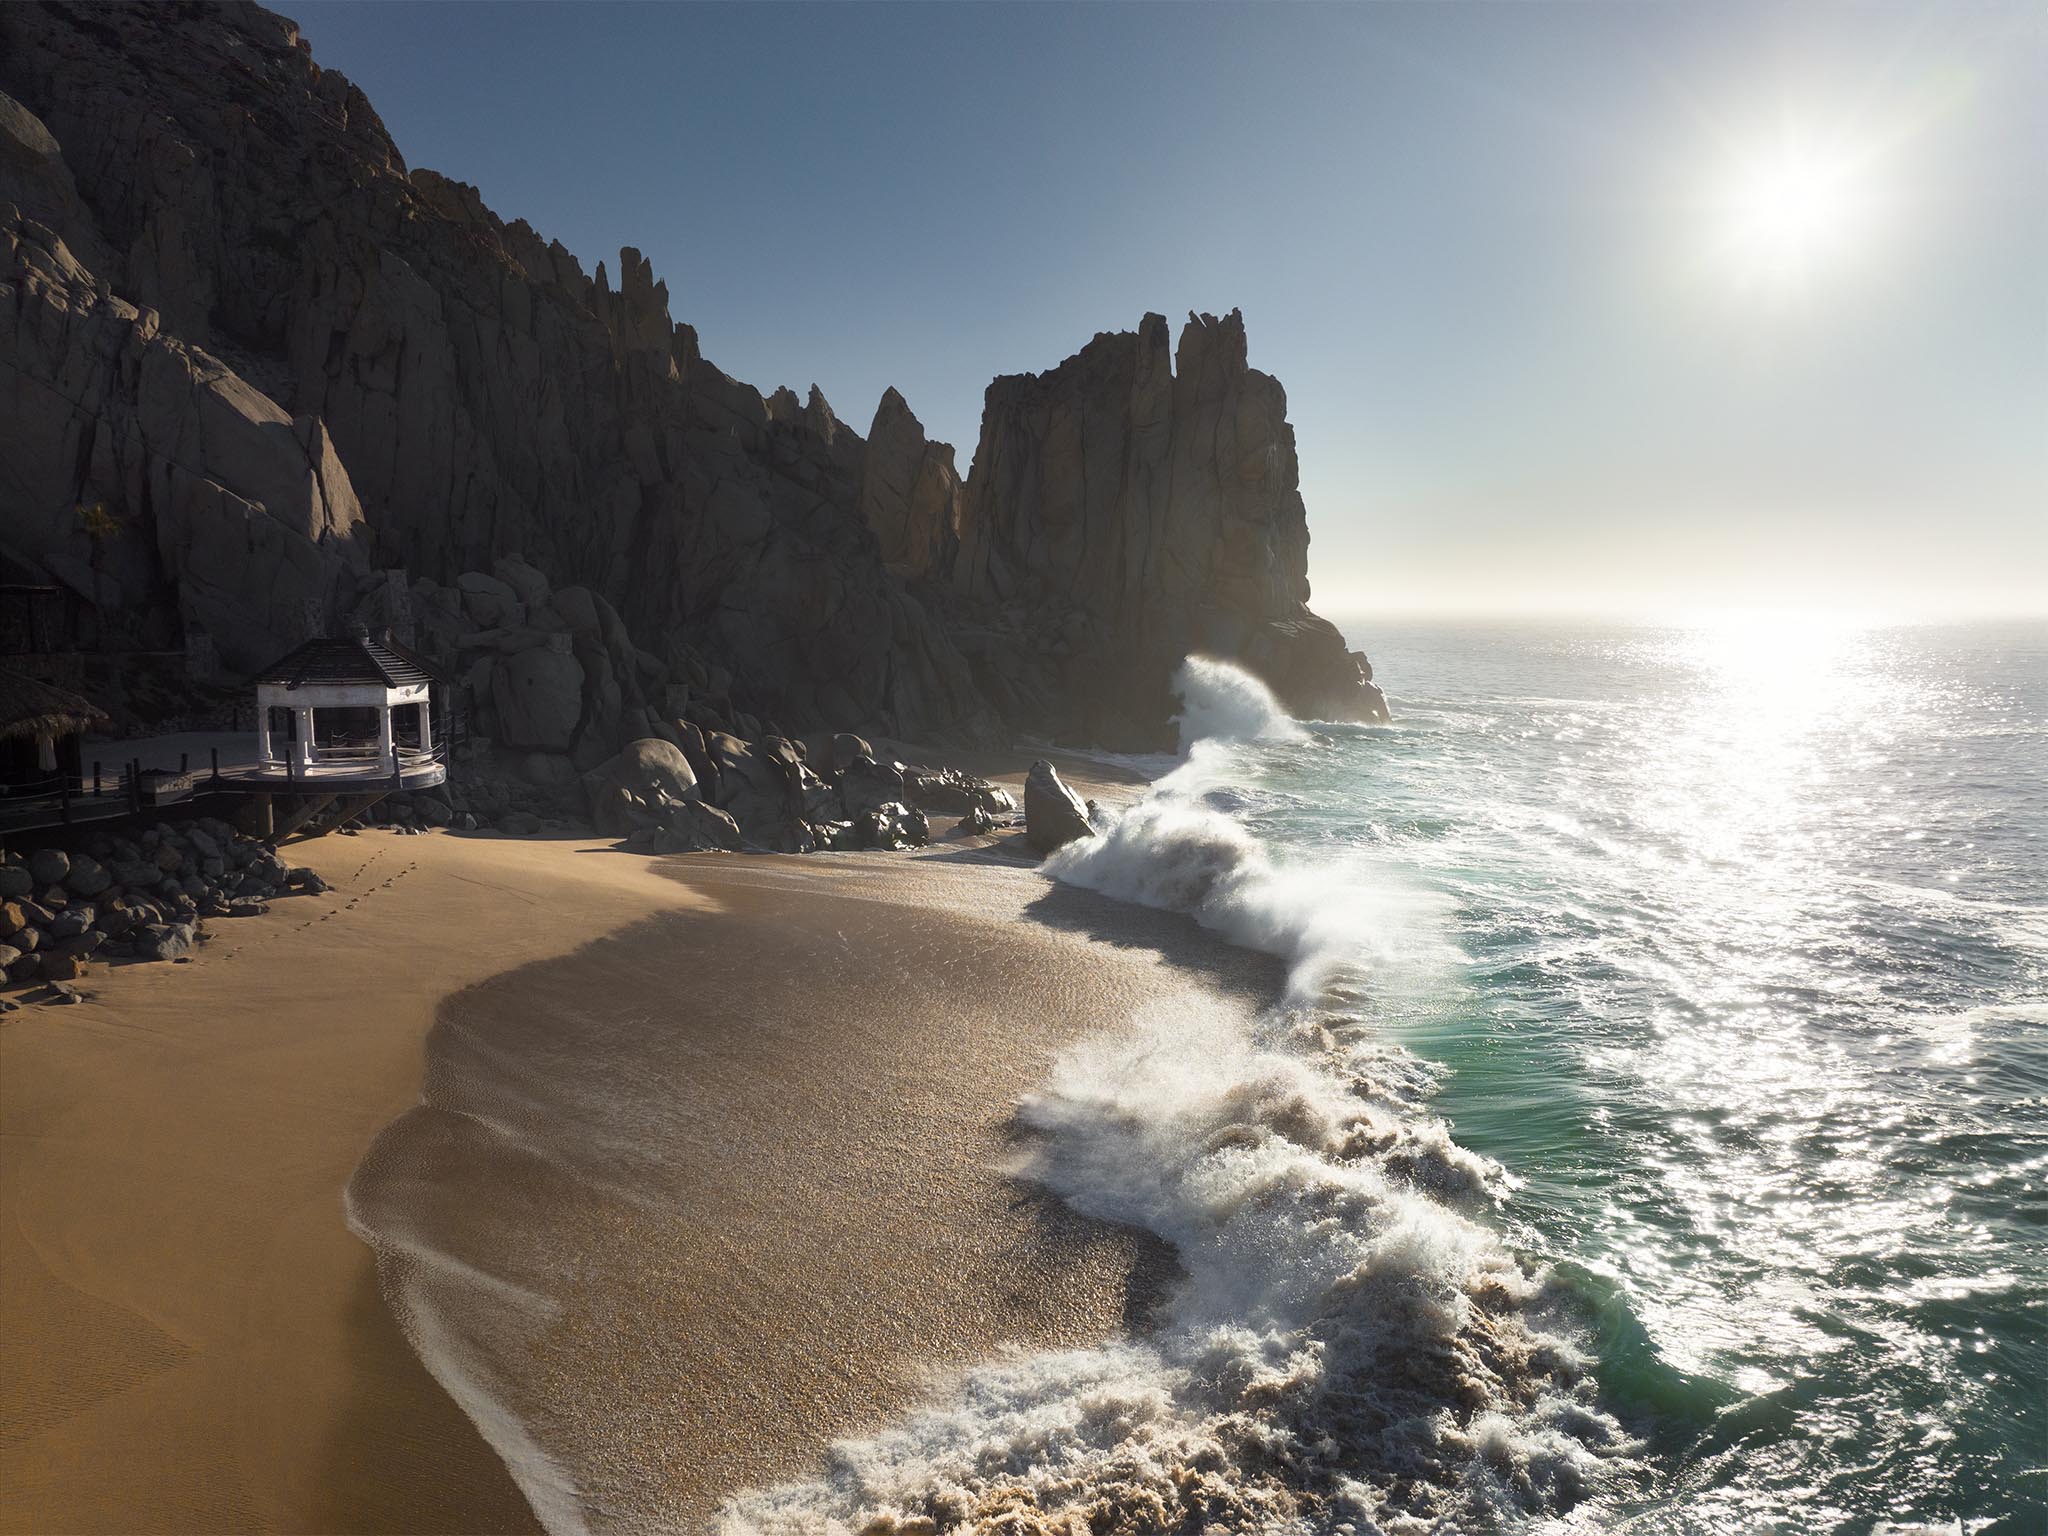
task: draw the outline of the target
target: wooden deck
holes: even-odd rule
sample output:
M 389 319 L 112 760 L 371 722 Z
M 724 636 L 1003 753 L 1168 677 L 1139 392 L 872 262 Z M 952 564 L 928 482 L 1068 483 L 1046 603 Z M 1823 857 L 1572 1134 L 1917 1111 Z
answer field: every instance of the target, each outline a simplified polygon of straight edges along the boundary
M 311 764 L 284 763 L 259 757 L 254 736 L 224 733 L 85 744 L 88 770 L 80 775 L 57 775 L 35 784 L 0 788 L 0 836 L 121 819 L 189 805 L 218 811 L 224 797 L 231 799 L 255 794 L 340 796 L 423 790 L 447 781 L 446 750 L 398 749 L 396 765 L 372 748 L 318 748 Z

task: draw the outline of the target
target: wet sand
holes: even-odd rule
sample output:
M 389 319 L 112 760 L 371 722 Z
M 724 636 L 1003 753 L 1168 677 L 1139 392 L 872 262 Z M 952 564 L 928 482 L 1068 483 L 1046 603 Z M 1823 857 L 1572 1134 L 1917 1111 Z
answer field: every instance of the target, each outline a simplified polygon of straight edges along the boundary
M 401 1303 L 441 1344 L 444 1364 L 535 1428 L 539 1444 L 507 1447 L 537 1500 L 601 1528 L 697 1529 L 737 1489 L 815 1472 L 831 1439 L 878 1426 L 917 1403 L 935 1370 L 971 1365 L 1002 1349 L 1092 1343 L 1140 1320 L 1176 1272 L 1170 1251 L 1149 1236 L 1083 1219 L 1008 1175 L 1015 1099 L 1039 1084 L 1062 1043 L 1121 1023 L 1140 1004 L 1219 984 L 1255 1007 L 1275 980 L 1266 962 L 1212 945 L 1186 922 L 1049 885 L 1033 872 L 954 850 L 921 857 L 677 858 L 661 867 L 710 902 L 709 909 L 651 918 L 567 957 L 503 975 L 450 1001 L 430 1042 L 427 1101 L 381 1136 L 351 1191 L 355 1213 L 388 1248 Z
M 0 1396 L 0 1531 L 519 1531 L 534 1520 L 496 1458 L 418 1362 L 379 1297 L 371 1253 L 343 1224 L 341 1190 L 377 1130 L 418 1100 L 423 1040 L 444 995 L 508 967 L 570 950 L 600 933 L 688 901 L 687 889 L 648 873 L 646 861 L 584 845 L 370 834 L 294 844 L 291 858 L 319 869 L 337 890 L 278 902 L 269 917 L 211 924 L 218 936 L 192 965 L 103 967 L 84 982 L 92 1000 L 72 1007 L 28 1007 L 0 1018 L 0 1329 L 7 1380 Z

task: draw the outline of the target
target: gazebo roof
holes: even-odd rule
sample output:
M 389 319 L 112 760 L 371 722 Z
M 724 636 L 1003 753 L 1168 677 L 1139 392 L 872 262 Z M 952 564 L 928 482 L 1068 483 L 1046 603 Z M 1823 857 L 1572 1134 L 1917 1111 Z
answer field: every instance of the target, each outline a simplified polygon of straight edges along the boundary
M 358 685 L 404 688 L 430 683 L 436 675 L 421 659 L 397 644 L 360 635 L 342 638 L 311 639 L 258 674 L 254 681 L 294 688 L 305 686 Z
M 100 708 L 80 696 L 16 672 L 0 669 L 0 740 L 41 735 L 64 735 L 108 724 L 108 716 Z

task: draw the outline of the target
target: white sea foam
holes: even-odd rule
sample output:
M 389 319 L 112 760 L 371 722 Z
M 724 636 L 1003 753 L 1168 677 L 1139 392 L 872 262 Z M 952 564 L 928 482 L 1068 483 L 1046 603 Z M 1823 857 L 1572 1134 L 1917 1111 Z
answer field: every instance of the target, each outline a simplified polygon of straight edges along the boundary
M 1265 683 L 1235 665 L 1211 658 L 1191 655 L 1177 671 L 1172 685 L 1183 706 L 1176 719 L 1184 752 L 1196 741 L 1286 741 L 1302 739 L 1307 733 L 1287 714 Z
M 1349 865 L 1279 867 L 1251 831 L 1203 802 L 1229 777 L 1238 746 L 1304 741 L 1257 681 L 1223 663 L 1192 658 L 1179 675 L 1187 761 L 1093 839 L 1067 846 L 1046 865 L 1052 877 L 1124 900 L 1188 913 L 1230 941 L 1282 957 L 1290 974 L 1283 1001 L 1262 1014 L 1199 989 L 1141 1012 L 1126 1028 L 1071 1048 L 1019 1114 L 1033 1135 L 1016 1168 L 1086 1214 L 1143 1227 L 1172 1242 L 1186 1275 L 1148 1336 L 1095 1349 L 1005 1359 L 959 1377 L 909 1420 L 872 1439 L 836 1446 L 824 1479 L 736 1499 L 721 1517 L 727 1533 L 1232 1529 L 1409 1533 L 1479 1528 L 1572 1506 L 1630 1451 L 1619 1426 L 1598 1409 L 1546 1277 L 1515 1260 L 1481 1218 L 1502 1185 L 1498 1168 L 1457 1145 L 1426 1107 L 1427 1074 L 1361 1019 L 1357 999 L 1386 1006 L 1386 976 L 1431 953 L 1417 904 Z

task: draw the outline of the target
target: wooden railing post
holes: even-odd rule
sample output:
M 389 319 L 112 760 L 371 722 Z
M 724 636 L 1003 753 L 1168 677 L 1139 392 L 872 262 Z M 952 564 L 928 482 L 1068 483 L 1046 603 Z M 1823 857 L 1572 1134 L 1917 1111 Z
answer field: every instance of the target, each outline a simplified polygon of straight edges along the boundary
M 99 760 L 95 760 L 93 764 L 93 782 L 92 793 L 94 797 L 98 797 L 101 792 L 100 780 L 101 774 L 101 764 Z

